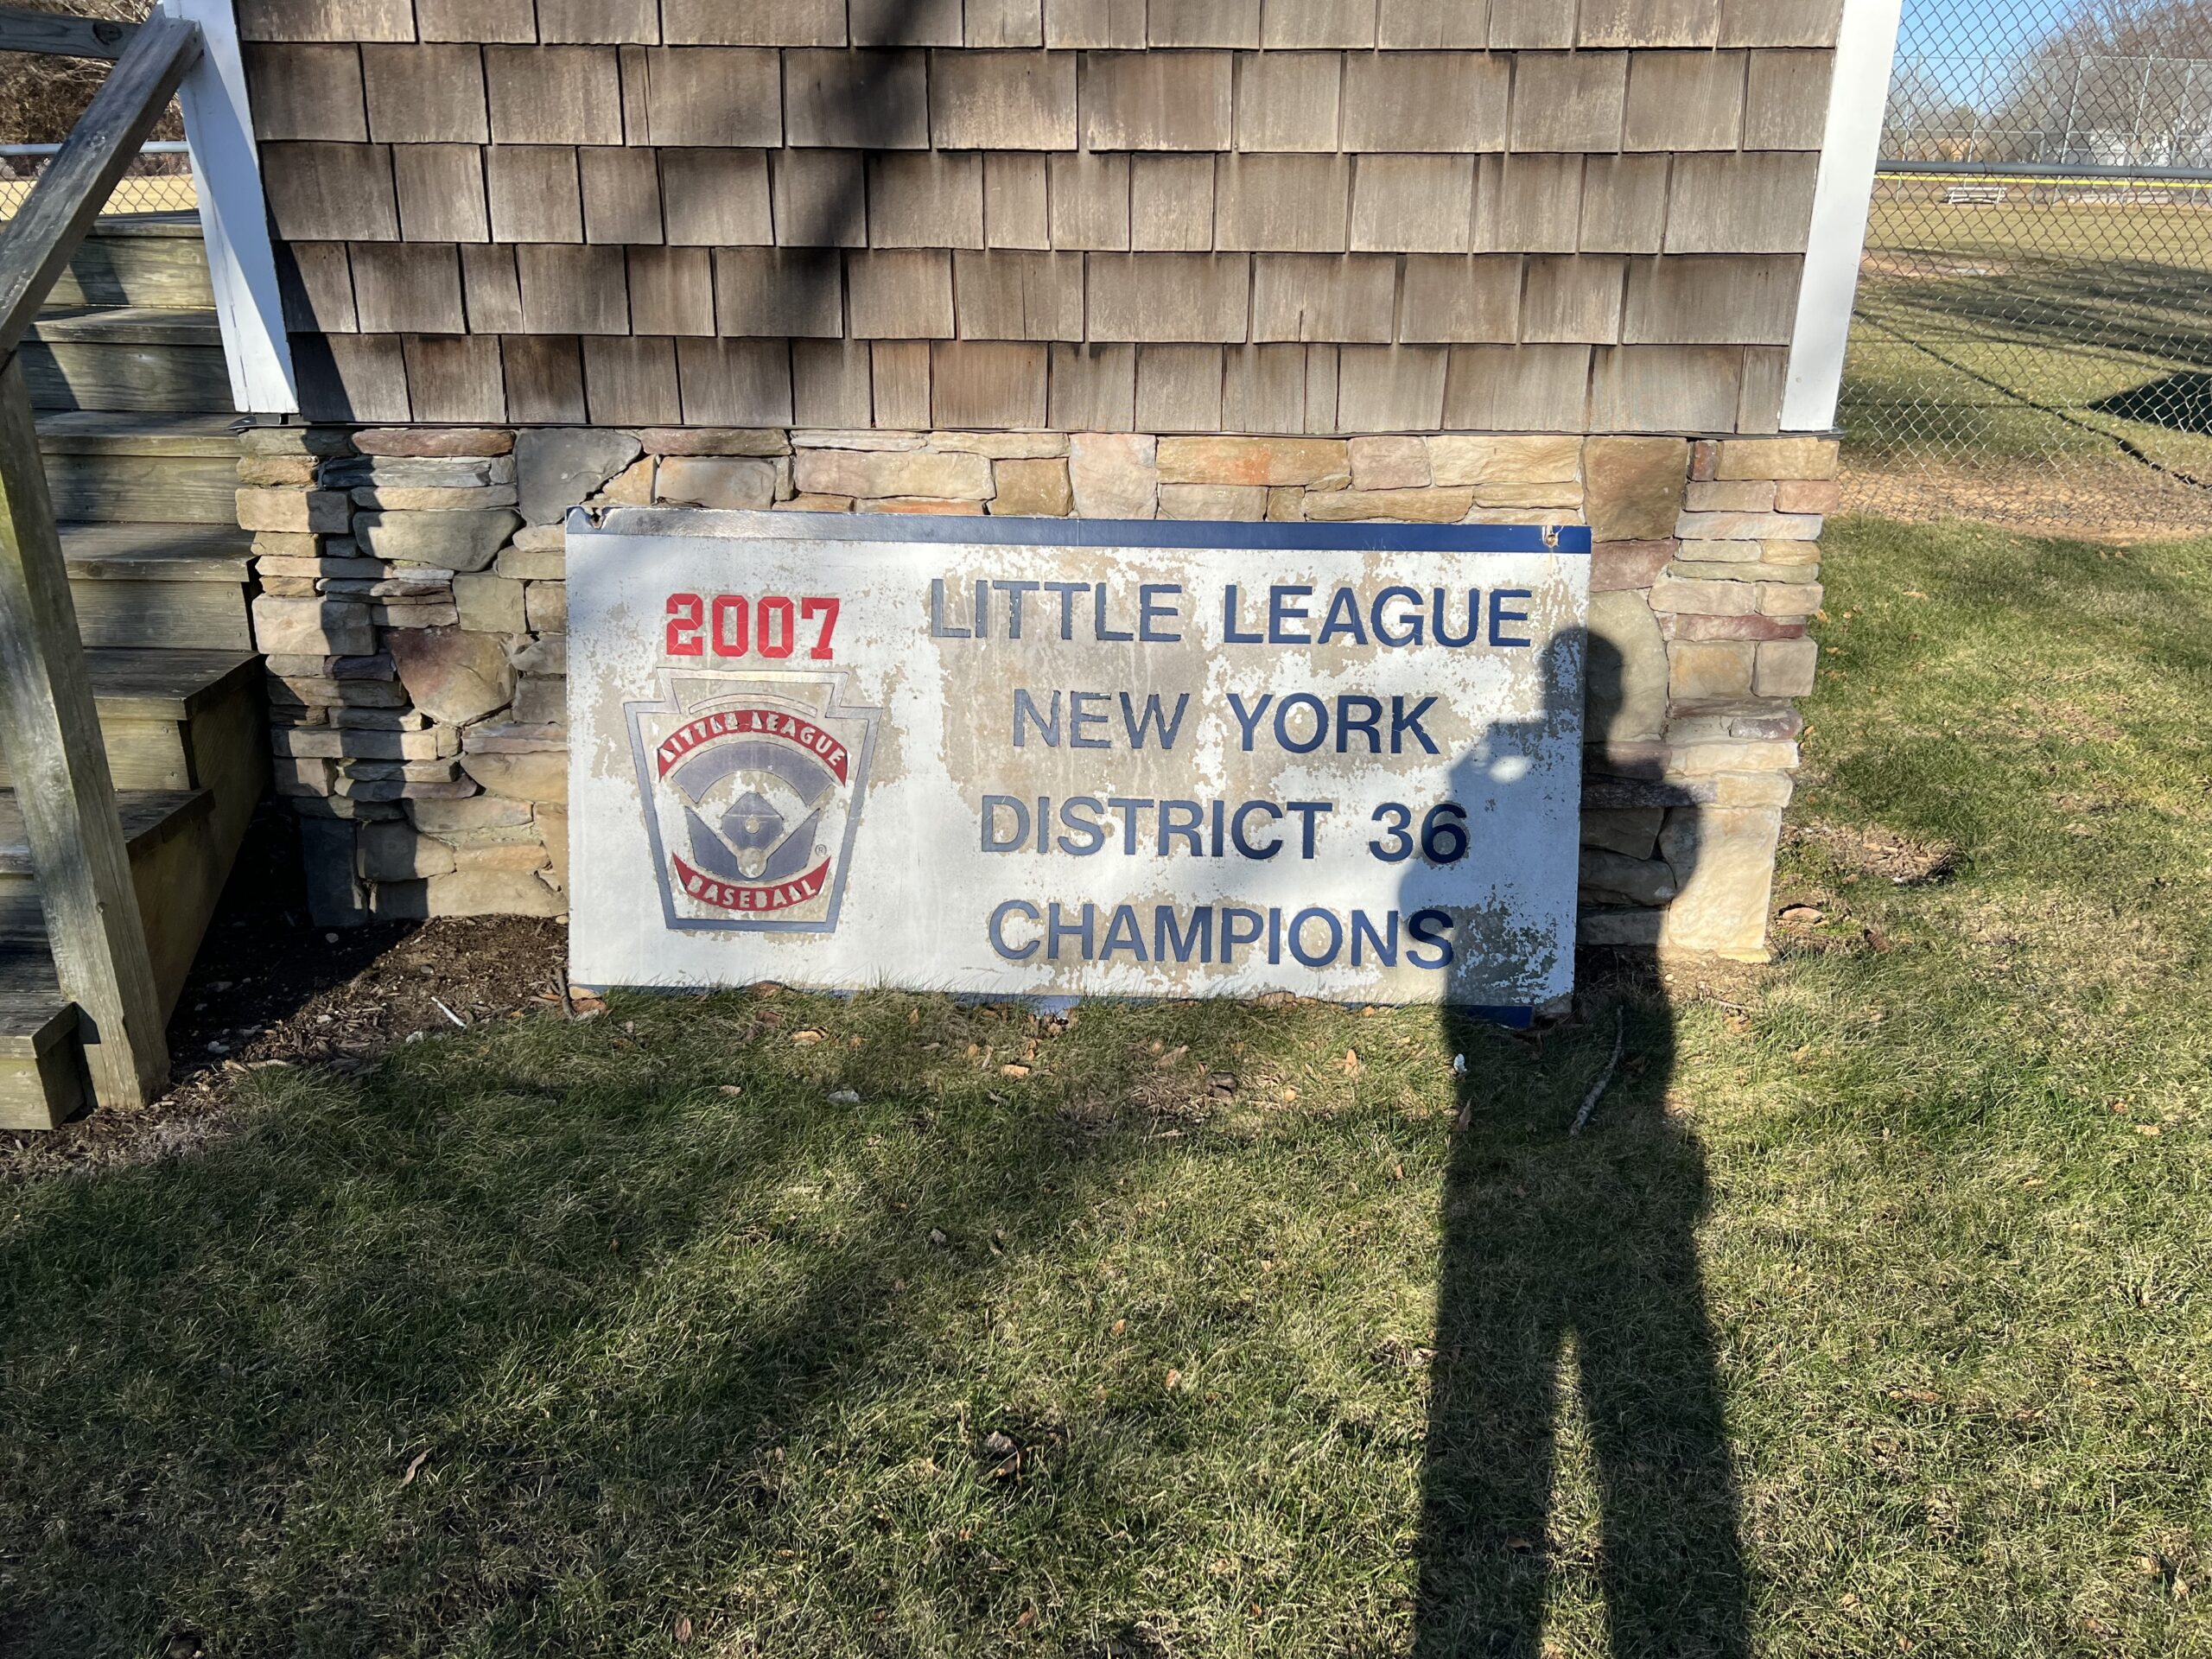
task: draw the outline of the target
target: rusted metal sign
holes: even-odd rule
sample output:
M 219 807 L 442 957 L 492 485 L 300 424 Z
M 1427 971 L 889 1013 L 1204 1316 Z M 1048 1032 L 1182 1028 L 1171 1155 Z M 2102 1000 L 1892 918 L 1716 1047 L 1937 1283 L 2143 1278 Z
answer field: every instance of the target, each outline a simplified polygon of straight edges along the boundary
M 771 980 L 818 988 L 893 985 L 995 995 L 1217 995 L 1284 990 L 1326 999 L 1528 1009 L 1572 988 L 1589 537 L 1586 530 L 1022 521 L 629 510 L 570 524 L 569 554 L 574 978 L 582 984 L 696 987 Z

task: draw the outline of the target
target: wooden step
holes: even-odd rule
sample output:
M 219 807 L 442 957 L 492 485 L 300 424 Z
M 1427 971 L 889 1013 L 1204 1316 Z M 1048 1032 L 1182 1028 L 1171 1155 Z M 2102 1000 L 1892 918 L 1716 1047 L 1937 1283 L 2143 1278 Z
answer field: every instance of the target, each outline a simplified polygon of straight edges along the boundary
M 92 650 L 86 654 L 113 783 L 119 791 L 212 791 L 219 834 L 226 846 L 236 846 L 265 786 L 268 774 L 261 671 L 257 658 L 245 651 Z M 0 787 L 13 786 L 3 760 L 0 759 Z
M 38 417 L 37 427 L 56 517 L 60 522 L 236 525 L 236 465 L 242 446 L 232 429 L 233 417 L 219 414 L 168 414 L 86 410 L 48 412 Z
M 62 998 L 48 943 L 32 861 L 15 795 L 0 792 L 0 1128 L 45 1128 L 67 1120 L 88 1098 L 73 1006 Z M 165 1014 L 175 1006 L 235 850 L 218 843 L 212 791 L 123 792 L 118 799 L 138 903 Z
M 232 410 L 233 402 L 219 321 L 213 310 L 124 306 L 67 308 L 42 311 L 23 340 L 20 353 L 35 410 L 200 413 Z
M 193 524 L 65 524 L 59 526 L 82 640 L 89 647 L 242 651 L 251 646 L 249 584 L 251 536 L 233 528 Z
M 205 308 L 214 303 L 197 213 L 121 215 L 99 219 L 52 292 L 48 303 L 59 306 L 88 305 Z

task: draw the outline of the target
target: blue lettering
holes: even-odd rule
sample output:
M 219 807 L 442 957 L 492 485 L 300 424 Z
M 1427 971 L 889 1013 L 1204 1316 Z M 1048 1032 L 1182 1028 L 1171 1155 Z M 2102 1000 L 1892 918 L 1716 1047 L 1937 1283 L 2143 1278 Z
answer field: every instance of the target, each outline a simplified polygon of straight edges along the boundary
M 1155 631 L 1155 625 L 1162 622 L 1179 620 L 1179 607 L 1156 602 L 1169 596 L 1179 596 L 1184 592 L 1180 585 L 1145 584 L 1140 587 L 1139 639 L 1146 643 L 1180 643 L 1181 633 Z
M 1334 811 L 1333 802 L 1288 802 L 1288 810 L 1300 816 L 1302 822 L 1302 857 L 1309 861 L 1316 857 L 1316 836 L 1318 818 Z
M 982 805 L 981 850 L 987 854 L 1011 853 L 1020 849 L 1028 839 L 1031 823 L 1029 810 L 1026 803 L 1019 798 L 989 794 L 984 798 Z M 1015 829 L 1011 836 L 1001 837 L 995 831 L 1001 810 L 1014 813 Z
M 1507 624 L 1526 624 L 1530 619 L 1527 612 L 1504 610 L 1504 601 L 1531 600 L 1534 594 L 1526 590 L 1502 590 L 1493 592 L 1491 601 L 1489 644 L 1495 648 L 1527 648 L 1532 645 L 1531 639 L 1507 637 L 1503 631 Z
M 1063 906 L 1056 901 L 1051 906 L 1047 930 L 1047 957 L 1057 963 L 1061 957 L 1061 946 L 1064 941 L 1080 940 L 1083 960 L 1091 960 L 1095 952 L 1095 929 L 1096 906 L 1087 902 L 1082 906 L 1080 924 L 1070 924 L 1065 921 Z
M 1424 642 L 1424 610 L 1421 594 L 1408 587 L 1395 586 L 1385 588 L 1376 595 L 1372 610 L 1372 629 L 1376 643 L 1389 648 L 1419 647 Z M 1385 618 L 1384 604 L 1395 600 L 1402 601 L 1411 608 L 1402 611 L 1394 620 L 1407 630 L 1402 635 L 1390 631 L 1393 619 Z
M 1122 904 L 1115 910 L 1099 960 L 1110 961 L 1117 950 L 1128 950 L 1141 963 L 1148 961 L 1135 912 L 1133 906 Z
M 1451 967 L 1455 955 L 1450 938 L 1453 921 L 1448 912 L 1430 908 L 1415 913 L 1408 922 L 1408 933 L 1414 947 L 1407 952 L 1409 965 L 1427 971 Z M 1433 949 L 1436 954 L 1432 957 L 1424 957 L 1422 948 Z
M 1190 856 L 1201 858 L 1205 855 L 1201 836 L 1204 817 L 1199 804 L 1192 801 L 1166 800 L 1160 803 L 1157 841 L 1157 855 L 1164 859 L 1171 855 L 1173 842 L 1179 838 L 1186 842 Z
M 1365 912 L 1355 911 L 1352 917 L 1351 963 L 1354 967 L 1364 966 L 1367 950 L 1370 949 L 1380 966 L 1395 968 L 1399 954 L 1398 936 L 1400 913 L 1395 911 L 1389 912 L 1386 918 L 1387 931 L 1379 933 Z
M 1338 699 L 1336 753 L 1348 753 L 1351 736 L 1356 733 L 1363 733 L 1367 740 L 1366 753 L 1381 753 L 1382 742 L 1379 728 L 1383 709 L 1379 698 L 1361 695 L 1347 695 Z
M 947 586 L 943 578 L 932 579 L 931 586 L 931 636 L 938 639 L 968 639 L 972 637 L 969 630 L 953 626 L 945 621 L 944 613 Z
M 1163 750 L 1173 751 L 1191 700 L 1187 692 L 1179 697 L 1172 723 L 1166 716 L 1160 694 L 1148 694 L 1141 718 L 1136 713 L 1133 693 L 1122 692 L 1120 700 L 1131 747 L 1141 751 L 1146 747 L 1147 733 L 1157 729 Z
M 1341 632 L 1357 645 L 1366 645 L 1369 642 L 1367 632 L 1363 624 L 1356 592 L 1350 588 L 1340 588 L 1336 591 L 1325 621 L 1319 637 L 1319 644 L 1327 645 Z
M 1246 825 L 1247 818 L 1255 814 L 1267 814 L 1272 821 L 1279 822 L 1284 815 L 1282 809 L 1269 802 L 1255 801 L 1241 805 L 1233 816 L 1231 825 L 1231 837 L 1240 855 L 1253 861 L 1266 861 L 1275 857 L 1281 850 L 1280 838 L 1262 848 L 1252 844 L 1247 838 Z
M 1238 628 L 1237 620 L 1241 607 L 1240 589 L 1235 583 L 1225 586 L 1224 605 L 1224 639 L 1225 644 L 1256 644 L 1264 642 L 1264 636 L 1258 632 L 1247 632 Z
M 1288 943 L 1291 952 L 1300 963 L 1310 969 L 1319 969 L 1331 965 L 1341 952 L 1344 943 L 1344 927 L 1333 912 L 1320 908 L 1310 908 L 1300 912 L 1291 922 L 1288 931 Z M 1303 934 L 1308 924 L 1317 920 L 1327 925 L 1330 944 L 1325 952 L 1309 953 L 1303 944 Z
M 1014 748 L 1025 748 L 1027 732 L 1025 718 L 1033 723 L 1046 746 L 1058 748 L 1062 742 L 1061 721 L 1061 694 L 1056 690 L 1051 696 L 1051 716 L 1048 721 L 1038 710 L 1032 693 L 1025 689 L 1016 689 L 1014 694 Z
M 1296 694 L 1284 699 L 1277 709 L 1274 725 L 1278 744 L 1287 752 L 1299 754 L 1309 753 L 1319 748 L 1325 739 L 1330 721 L 1326 707 L 1319 698 L 1310 694 Z M 1290 735 L 1289 717 L 1294 708 L 1300 705 L 1312 709 L 1315 728 L 1311 738 L 1302 742 L 1294 741 Z
M 1060 639 L 1064 641 L 1071 641 L 1073 638 L 1073 615 L 1076 596 L 1090 590 L 1090 583 L 1050 582 L 1043 585 L 1045 591 L 1058 594 L 1061 601 Z
M 1104 749 L 1111 747 L 1110 740 L 1103 737 L 1091 738 L 1084 735 L 1087 726 L 1104 727 L 1109 716 L 1104 710 L 1091 712 L 1085 704 L 1107 702 L 1106 692 L 1077 692 L 1069 693 L 1070 729 L 1070 747 L 1080 749 Z
M 1009 639 L 1019 641 L 1023 636 L 1023 598 L 1025 594 L 1039 592 L 1041 585 L 1035 581 L 1018 580 L 1013 581 L 999 580 L 990 585 L 1009 597 Z
M 1098 641 L 1116 643 L 1130 641 L 1135 636 L 1128 632 L 1110 630 L 1107 625 L 1108 590 L 1106 584 L 1101 582 L 1095 587 L 1096 638 Z
M 1245 908 L 1224 907 L 1221 913 L 1220 940 L 1220 960 L 1224 965 L 1233 965 L 1235 950 L 1240 946 L 1257 943 L 1266 930 L 1266 918 L 1260 912 Z
M 1479 634 L 1481 611 L 1479 588 L 1469 589 L 1466 627 L 1464 634 L 1455 639 L 1446 626 L 1447 593 L 1442 588 L 1433 591 L 1433 614 L 1435 642 L 1441 646 L 1461 648 L 1474 643 Z
M 1040 918 L 1037 907 L 1030 902 L 1016 899 L 1002 903 L 993 912 L 988 926 L 990 941 L 995 952 L 1003 959 L 1014 962 L 1027 961 L 1034 957 L 1039 947 L 1039 942 L 1033 939 L 1020 948 L 1010 947 L 1005 938 L 1004 926 L 1011 916 L 1020 915 L 1034 925 Z
M 1079 797 L 1063 801 L 1060 810 L 1060 820 L 1064 828 L 1084 838 L 1081 842 L 1073 842 L 1068 835 L 1063 835 L 1058 841 L 1058 849 L 1065 855 L 1080 857 L 1094 856 L 1104 848 L 1107 839 L 1106 829 L 1098 820 L 1104 810 L 1103 803 L 1095 798 Z M 1087 822 L 1076 816 L 1078 809 L 1086 810 L 1091 816 Z
M 1231 690 L 1228 695 L 1233 717 L 1238 721 L 1241 735 L 1241 746 L 1243 752 L 1249 753 L 1255 748 L 1255 729 L 1274 700 L 1271 694 L 1262 694 L 1257 703 L 1248 711 L 1240 695 Z
M 1189 963 L 1195 950 L 1201 963 L 1211 964 L 1213 960 L 1213 910 L 1208 906 L 1192 911 L 1186 931 L 1177 931 L 1175 910 L 1171 906 L 1161 906 L 1155 909 L 1154 961 Z
M 1311 585 L 1282 585 L 1270 589 L 1268 643 L 1272 645 L 1301 645 L 1313 643 L 1310 632 L 1290 633 L 1289 624 L 1310 622 L 1310 614 L 1304 604 L 1294 604 L 1292 601 L 1310 596 L 1314 591 Z
M 1420 723 L 1439 700 L 1433 696 L 1421 699 L 1408 713 L 1403 696 L 1393 696 L 1391 706 L 1390 752 L 1394 754 L 1404 753 L 1403 741 L 1408 732 L 1419 741 L 1428 755 L 1438 755 L 1442 752 Z

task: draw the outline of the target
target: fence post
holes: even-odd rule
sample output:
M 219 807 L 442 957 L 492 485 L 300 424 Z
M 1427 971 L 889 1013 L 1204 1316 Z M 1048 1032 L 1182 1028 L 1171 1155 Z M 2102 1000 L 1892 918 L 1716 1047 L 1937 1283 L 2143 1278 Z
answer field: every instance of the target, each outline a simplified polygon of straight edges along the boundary
M 18 353 L 10 353 L 0 372 L 0 696 L 4 696 L 5 720 L 0 721 L 63 995 L 78 1005 L 94 1094 L 102 1104 L 137 1106 L 157 1096 L 169 1076 L 164 1022 L 40 452 L 29 392 Z

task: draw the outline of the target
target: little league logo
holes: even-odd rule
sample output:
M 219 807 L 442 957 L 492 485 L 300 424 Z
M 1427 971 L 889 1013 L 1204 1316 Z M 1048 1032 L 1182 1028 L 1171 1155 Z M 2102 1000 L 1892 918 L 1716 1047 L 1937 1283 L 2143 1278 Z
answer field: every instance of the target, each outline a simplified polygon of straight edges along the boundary
M 681 931 L 831 931 L 836 927 L 865 791 L 880 710 L 842 706 L 845 675 L 834 671 L 765 671 L 733 675 L 664 671 L 666 701 L 625 705 L 645 817 L 667 925 Z

